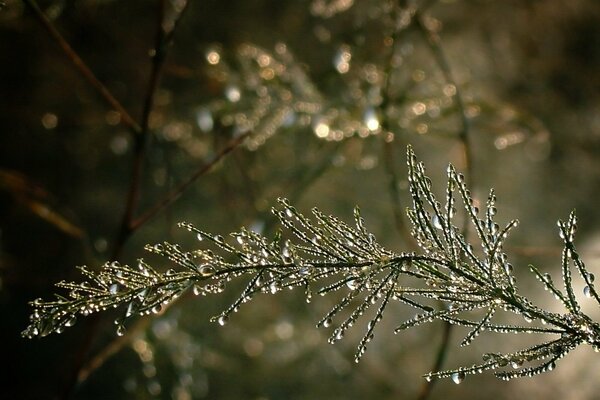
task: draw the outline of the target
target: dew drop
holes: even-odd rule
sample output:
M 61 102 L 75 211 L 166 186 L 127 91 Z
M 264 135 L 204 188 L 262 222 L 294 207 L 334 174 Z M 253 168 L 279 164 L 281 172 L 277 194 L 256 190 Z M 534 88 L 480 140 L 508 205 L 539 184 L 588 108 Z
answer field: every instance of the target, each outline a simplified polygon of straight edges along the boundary
M 433 226 L 437 229 L 443 229 L 443 227 L 441 223 L 440 219 L 438 215 L 434 215 L 432 218 L 432 222 Z
M 198 295 L 202 293 L 203 291 L 202 287 L 198 285 L 194 285 L 192 291 L 193 289 L 193 294 L 197 296 Z
M 73 315 L 67 319 L 64 324 L 66 327 L 70 327 L 74 325 L 75 324 L 77 319 L 75 315 Z
M 328 318 L 324 320 L 323 324 L 324 328 L 325 326 L 326 328 L 331 326 L 332 322 L 331 318 Z
M 458 384 L 462 383 L 465 378 L 465 374 L 462 372 L 456 372 L 451 375 L 451 377 L 452 381 L 456 384 Z
M 214 267 L 210 264 L 202 264 L 198 269 L 199 272 L 201 276 L 207 278 L 211 276 L 215 273 L 215 271 Z
M 350 280 L 346 282 L 347 287 L 351 290 L 356 290 L 358 287 L 358 283 L 356 279 L 350 279 Z
M 585 297 L 590 298 L 592 297 L 591 288 L 589 286 L 585 286 L 583 289 L 583 293 Z
M 229 318 L 228 317 L 227 315 L 222 315 L 218 317 L 217 321 L 219 325 L 223 326 L 227 323 Z
M 196 235 L 198 241 L 203 241 L 203 239 L 204 239 L 202 234 L 198 233 L 197 236 Z
M 118 291 L 118 285 L 115 283 L 116 284 L 112 284 L 109 288 L 109 293 L 112 294 L 116 294 Z
M 125 334 L 126 330 L 126 327 L 125 329 L 124 325 L 121 324 L 117 326 L 116 331 L 117 336 L 123 336 Z

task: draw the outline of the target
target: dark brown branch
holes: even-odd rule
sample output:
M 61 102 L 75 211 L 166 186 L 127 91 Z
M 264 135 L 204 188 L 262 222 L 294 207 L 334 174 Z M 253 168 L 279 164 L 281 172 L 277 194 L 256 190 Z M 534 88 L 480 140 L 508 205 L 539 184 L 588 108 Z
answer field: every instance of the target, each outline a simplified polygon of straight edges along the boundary
M 149 134 L 149 122 L 154 103 L 155 94 L 158 88 L 167 50 L 172 40 L 175 28 L 185 9 L 186 3 L 183 10 L 177 15 L 175 23 L 169 32 L 165 31 L 164 24 L 167 0 L 158 0 L 157 27 L 155 37 L 154 50 L 148 88 L 145 96 L 140 126 L 136 124 L 135 135 L 134 155 L 130 186 L 126 197 L 124 214 L 122 218 L 119 232 L 114 244 L 112 255 L 112 259 L 116 259 L 121 252 L 124 245 L 129 237 L 135 230 L 131 228 L 137 206 L 139 201 L 145 155 Z M 74 370 L 67 383 L 63 397 L 67 398 L 72 392 L 76 384 L 83 382 L 81 370 L 84 366 L 85 357 L 93 341 L 94 333 L 99 322 L 97 317 L 90 320 L 86 328 L 86 340 L 82 343 L 75 359 Z M 87 377 L 92 370 L 88 369 L 83 376 Z
M 126 109 L 122 105 L 112 94 L 108 88 L 101 82 L 98 79 L 92 71 L 54 26 L 40 8 L 35 0 L 25 0 L 24 3 L 31 9 L 38 20 L 61 48 L 67 57 L 84 78 L 114 110 L 118 112 L 121 116 L 120 121 L 131 130 L 135 134 L 139 133 L 141 129 L 140 125 L 134 120 Z

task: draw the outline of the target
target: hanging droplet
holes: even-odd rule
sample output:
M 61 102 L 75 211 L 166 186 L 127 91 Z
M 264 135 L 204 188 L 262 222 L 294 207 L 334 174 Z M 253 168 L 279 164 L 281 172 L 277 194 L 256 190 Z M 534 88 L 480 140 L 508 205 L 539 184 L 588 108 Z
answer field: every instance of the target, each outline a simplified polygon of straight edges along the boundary
M 583 289 L 583 293 L 585 297 L 590 298 L 592 297 L 591 288 L 589 286 L 585 286 Z
M 203 292 L 203 288 L 199 285 L 194 285 L 192 291 L 193 289 L 193 294 L 197 296 Z
M 126 329 L 123 324 L 119 324 L 116 329 L 116 335 L 118 336 L 122 336 L 126 333 Z
M 222 315 L 218 317 L 217 321 L 219 325 L 223 326 L 227 323 L 229 318 L 228 317 L 227 315 Z
M 200 266 L 199 266 L 198 270 L 201 276 L 207 278 L 211 276 L 215 273 L 215 268 L 210 264 L 204 264 Z
M 459 384 L 463 382 L 465 378 L 465 376 L 464 372 L 456 372 L 451 375 L 451 377 L 452 381 L 456 384 Z
M 153 314 L 157 314 L 161 312 L 162 308 L 161 304 L 155 304 L 157 305 L 153 306 L 151 310 Z
M 204 239 L 202 234 L 198 233 L 197 236 L 196 235 L 198 241 L 203 241 L 203 239 Z
M 332 322 L 331 318 L 328 318 L 323 321 L 323 326 L 326 327 L 326 328 L 331 326 Z
M 355 290 L 358 289 L 358 284 L 357 279 L 351 279 L 346 282 L 347 287 L 351 290 Z
M 440 219 L 438 215 L 434 215 L 432 218 L 432 222 L 433 226 L 437 229 L 443 229 L 443 227 L 441 223 Z
M 115 283 L 116 284 L 112 284 L 109 288 L 109 293 L 112 294 L 116 294 L 118 291 L 118 285 Z
M 67 319 L 64 324 L 66 327 L 70 327 L 74 325 L 75 324 L 77 319 L 75 315 L 73 315 Z

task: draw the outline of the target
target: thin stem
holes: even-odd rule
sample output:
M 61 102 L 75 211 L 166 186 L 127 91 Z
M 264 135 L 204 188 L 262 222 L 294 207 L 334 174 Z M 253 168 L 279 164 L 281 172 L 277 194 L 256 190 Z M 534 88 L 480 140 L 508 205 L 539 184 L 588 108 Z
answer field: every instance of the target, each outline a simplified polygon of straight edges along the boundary
M 131 222 L 130 227 L 132 231 L 137 229 L 159 213 L 165 208 L 172 204 L 199 178 L 208 172 L 220 161 L 227 155 L 241 144 L 249 136 L 251 132 L 247 132 L 231 140 L 223 149 L 222 149 L 207 163 L 200 166 L 197 170 L 178 186 L 165 195 L 162 199 L 157 202 L 139 217 Z
M 126 199 L 124 215 L 121 220 L 121 225 L 118 237 L 113 250 L 113 260 L 119 254 L 123 245 L 134 230 L 131 227 L 131 222 L 134 218 L 135 210 L 138 204 L 141 190 L 141 181 L 145 156 L 145 152 L 149 138 L 149 124 L 151 112 L 154 104 L 154 98 L 159 82 L 166 54 L 166 33 L 163 26 L 165 14 L 166 0 L 159 0 L 157 24 L 150 76 L 142 113 L 141 126 L 141 131 L 135 138 L 133 167 L 129 189 Z
M 454 100 L 460 115 L 462 128 L 459 133 L 459 138 L 463 146 L 463 159 L 467 186 L 473 188 L 472 159 L 471 147 L 469 143 L 470 122 L 466 112 L 466 109 L 462 92 L 457 84 L 453 73 L 445 53 L 441 45 L 439 35 L 427 27 L 424 21 L 422 11 L 417 11 L 413 20 L 416 26 L 425 39 L 439 68 L 442 72 L 447 83 L 453 86 L 455 91 Z
M 40 8 L 35 0 L 24 0 L 24 3 L 31 9 L 38 20 L 44 27 L 55 41 L 61 48 L 67 57 L 84 78 L 100 95 L 112 108 L 120 114 L 120 121 L 136 135 L 142 130 L 139 124 L 135 121 L 124 107 L 114 96 L 106 86 L 101 82 L 87 65 L 54 26 L 44 13 Z
M 155 94 L 159 84 L 168 46 L 172 40 L 176 23 L 170 32 L 165 32 L 164 24 L 165 14 L 167 4 L 166 0 L 159 0 L 157 18 L 157 28 L 155 37 L 154 52 L 147 92 L 145 97 L 141 121 L 140 125 L 135 125 L 135 140 L 133 165 L 130 184 L 125 203 L 125 211 L 121 220 L 120 229 L 113 248 L 112 259 L 116 259 L 121 252 L 124 245 L 129 237 L 135 230 L 130 227 L 140 198 L 143 168 L 149 133 L 149 121 L 154 102 Z M 75 360 L 74 367 L 62 396 L 68 398 L 77 383 L 82 382 L 80 372 L 84 365 L 84 360 L 93 342 L 94 334 L 99 323 L 99 317 L 92 318 L 86 327 L 85 341 L 81 344 Z M 68 45 L 56 31 L 58 43 L 64 43 L 67 47 L 63 46 L 64 51 L 71 50 L 72 55 L 77 56 Z M 29 2 L 48 23 L 46 27 L 53 28 L 34 1 Z M 84 67 L 81 71 L 93 78 L 92 82 L 99 82 L 84 64 L 80 64 Z M 178 22 L 185 8 L 177 16 L 176 22 Z M 78 57 L 72 60 L 82 60 Z M 131 119 L 128 113 L 127 118 Z

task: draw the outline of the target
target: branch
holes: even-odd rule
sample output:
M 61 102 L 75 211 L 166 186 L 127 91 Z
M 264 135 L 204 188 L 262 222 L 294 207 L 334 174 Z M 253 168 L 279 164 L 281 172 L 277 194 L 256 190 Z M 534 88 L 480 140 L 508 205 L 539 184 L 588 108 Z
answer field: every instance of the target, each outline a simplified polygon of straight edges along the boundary
M 249 131 L 240 135 L 233 139 L 222 149 L 207 163 L 201 166 L 181 184 L 168 193 L 160 200 L 158 202 L 139 217 L 131 222 L 130 227 L 132 231 L 136 230 L 155 216 L 165 208 L 173 203 L 199 178 L 208 172 L 220 161 L 228 154 L 244 142 L 244 140 L 252 133 Z
M 114 110 L 118 112 L 121 116 L 120 120 L 133 134 L 139 134 L 142 130 L 139 124 L 134 120 L 126 109 L 122 105 L 112 94 L 108 88 L 98 79 L 92 71 L 54 26 L 39 7 L 35 0 L 24 0 L 24 3 L 31 9 L 38 20 L 44 27 L 55 41 L 61 48 L 67 57 L 84 78 Z

